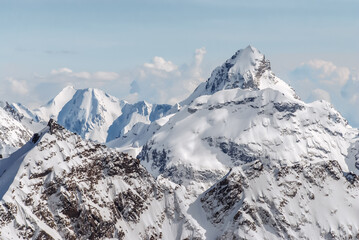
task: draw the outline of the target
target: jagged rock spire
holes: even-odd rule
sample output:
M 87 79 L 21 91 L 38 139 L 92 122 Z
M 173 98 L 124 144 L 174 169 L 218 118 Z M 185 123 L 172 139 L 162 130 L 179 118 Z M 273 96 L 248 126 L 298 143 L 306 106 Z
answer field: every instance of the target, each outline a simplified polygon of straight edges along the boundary
M 180 103 L 181 106 L 189 104 L 196 98 L 203 95 L 211 95 L 221 90 L 238 88 L 252 90 L 258 90 L 266 88 L 272 88 L 294 97 L 298 98 L 292 88 L 282 80 L 275 76 L 271 69 L 270 61 L 257 49 L 249 45 L 249 46 L 236 52 L 236 53 L 223 64 L 215 69 L 212 73 L 209 79 L 205 82 L 200 84 L 192 94 L 185 100 Z

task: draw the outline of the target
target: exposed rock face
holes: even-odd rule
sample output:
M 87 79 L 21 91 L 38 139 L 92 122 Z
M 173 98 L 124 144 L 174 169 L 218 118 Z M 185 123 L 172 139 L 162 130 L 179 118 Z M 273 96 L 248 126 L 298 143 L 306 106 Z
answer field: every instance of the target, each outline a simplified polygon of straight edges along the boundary
M 238 51 L 222 65 L 216 68 L 212 73 L 209 79 L 204 83 L 200 84 L 194 92 L 185 100 L 180 103 L 182 106 L 190 104 L 195 99 L 201 96 L 213 94 L 221 90 L 238 88 L 252 90 L 256 90 L 268 88 L 279 90 L 296 98 L 298 98 L 293 89 L 279 78 L 278 79 L 271 70 L 270 62 L 265 58 L 266 57 L 251 45 L 246 48 Z
M 220 239 L 258 239 L 264 236 L 268 239 L 353 239 L 357 238 L 359 220 L 353 216 L 359 212 L 359 207 L 356 202 L 359 195 L 359 180 L 349 181 L 345 178 L 338 162 L 334 161 L 327 161 L 307 165 L 299 164 L 278 169 L 258 168 L 259 162 L 242 167 L 235 168 L 224 178 L 203 194 L 200 199 L 203 207 L 206 211 L 208 219 L 223 232 Z M 343 219 L 352 219 L 347 222 Z M 338 221 L 339 224 L 332 224 Z

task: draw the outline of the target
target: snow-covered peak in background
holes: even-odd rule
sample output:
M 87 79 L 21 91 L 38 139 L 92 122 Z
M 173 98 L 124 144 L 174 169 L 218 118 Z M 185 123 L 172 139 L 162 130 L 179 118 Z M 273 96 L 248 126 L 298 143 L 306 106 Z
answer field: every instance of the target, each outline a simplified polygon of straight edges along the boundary
M 286 83 L 277 77 L 275 75 L 271 70 L 270 62 L 265 57 L 265 56 L 252 46 L 249 46 L 244 49 L 238 51 L 221 66 L 217 67 L 212 73 L 210 78 L 205 82 L 201 83 L 191 95 L 185 100 L 180 103 L 181 106 L 190 104 L 197 97 L 204 95 L 209 95 L 222 90 L 227 89 L 240 88 L 244 89 L 257 90 L 266 88 L 270 88 L 278 90 L 290 96 L 297 98 L 297 97 L 293 89 Z
M 70 131 L 77 133 L 82 137 L 86 139 L 91 139 L 100 142 L 105 142 L 107 137 L 107 132 L 109 127 L 114 121 L 117 118 L 121 115 L 122 109 L 126 102 L 109 95 L 101 90 L 93 88 L 89 88 L 87 89 L 83 89 L 77 90 L 70 100 L 66 103 L 58 114 L 57 121 Z
M 64 106 L 68 101 L 72 99 L 72 98 L 76 92 L 76 88 L 75 90 L 73 86 L 67 86 L 55 97 L 52 99 L 46 104 L 37 109 L 34 109 L 34 113 L 43 120 L 47 122 L 49 119 L 54 118 L 52 119 L 57 119 L 59 113 Z
M 61 91 L 58 95 L 46 104 L 35 110 L 31 110 L 20 104 L 12 104 L 11 106 L 16 112 L 29 118 L 36 122 L 47 122 L 50 118 L 57 121 L 69 130 L 78 134 L 83 138 L 104 143 L 119 137 L 128 132 L 136 123 L 140 122 L 148 124 L 166 115 L 172 106 L 165 104 L 151 104 L 144 101 L 132 104 L 126 102 L 110 95 L 99 89 L 94 88 L 80 89 L 76 89 L 69 85 Z

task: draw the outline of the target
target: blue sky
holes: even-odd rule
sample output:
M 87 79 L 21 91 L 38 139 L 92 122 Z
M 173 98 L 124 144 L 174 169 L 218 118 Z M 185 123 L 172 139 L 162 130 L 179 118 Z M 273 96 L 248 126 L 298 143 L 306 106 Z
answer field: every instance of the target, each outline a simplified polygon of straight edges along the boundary
M 173 102 L 189 93 L 198 82 L 205 80 L 213 69 L 228 58 L 237 50 L 250 44 L 256 47 L 270 59 L 275 73 L 295 87 L 304 100 L 309 101 L 321 98 L 331 101 L 353 124 L 359 126 L 359 113 L 353 113 L 348 107 L 357 104 L 355 97 L 358 87 L 357 80 L 359 65 L 359 2 L 355 0 L 342 0 L 294 1 L 290 0 L 220 1 L 206 0 L 182 1 L 146 1 L 74 0 L 70 1 L 42 0 L 18 0 L 6 1 L 0 0 L 0 82 L 2 86 L 0 90 L 1 99 L 20 102 L 33 106 L 46 102 L 66 85 L 71 84 L 78 88 L 91 87 L 99 87 L 117 97 L 132 100 L 145 99 L 151 101 L 163 102 L 168 101 Z M 133 95 L 133 80 L 142 89 L 137 95 Z M 164 93 L 163 88 L 172 89 Z M 173 96 L 177 90 L 179 95 Z

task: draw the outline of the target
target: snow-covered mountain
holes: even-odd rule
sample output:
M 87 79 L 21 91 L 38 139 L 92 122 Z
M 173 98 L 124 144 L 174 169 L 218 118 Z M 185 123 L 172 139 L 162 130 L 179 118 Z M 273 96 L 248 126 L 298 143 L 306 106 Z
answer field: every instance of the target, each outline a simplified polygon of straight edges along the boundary
M 222 65 L 216 68 L 212 73 L 209 79 L 205 82 L 201 83 L 189 97 L 173 107 L 170 111 L 167 112 L 167 115 L 178 112 L 181 108 L 190 104 L 197 98 L 204 95 L 211 95 L 219 91 L 230 89 L 235 89 L 258 90 L 269 88 L 277 90 L 287 95 L 296 99 L 299 98 L 291 87 L 279 78 L 271 71 L 270 62 L 265 57 L 265 56 L 252 46 L 249 46 L 244 49 L 238 51 Z M 141 151 L 143 145 L 139 144 L 136 138 L 139 128 L 135 128 L 123 137 L 127 139 L 118 139 L 110 143 L 109 146 L 118 148 L 129 152 L 134 153 Z M 153 126 L 146 126 L 146 128 L 156 129 L 156 123 L 152 123 Z M 130 142 L 136 143 L 131 145 Z
M 354 239 L 359 237 L 359 131 L 349 126 L 347 122 L 329 103 L 322 101 L 305 103 L 299 99 L 292 88 L 272 73 L 269 61 L 256 49 L 250 46 L 239 51 L 221 66 L 215 69 L 210 78 L 199 86 L 186 100 L 175 106 L 157 107 L 144 102 L 133 105 L 124 104 L 120 109 L 121 113 L 108 127 L 113 133 L 100 136 L 111 139 L 115 136 L 121 136 L 106 144 L 119 149 L 111 149 L 100 144 L 84 140 L 53 121 L 18 151 L 0 162 L 0 237 L 7 239 L 29 238 L 38 239 L 106 239 L 110 238 L 125 239 Z M 82 94 L 76 92 L 69 102 L 64 105 L 58 116 L 73 117 L 67 128 L 83 126 L 78 119 L 97 123 L 92 119 L 102 119 L 109 105 L 96 103 L 97 99 L 107 98 L 88 90 L 83 90 Z M 118 150 L 139 156 L 140 161 Z M 75 110 L 83 108 L 81 114 Z
M 89 139 L 100 142 L 105 142 L 108 134 L 107 132 L 112 123 L 121 115 L 122 109 L 126 103 L 125 101 L 121 101 L 114 97 L 107 94 L 101 90 L 92 88 L 77 90 L 73 96 L 62 108 L 58 114 L 57 121 L 69 130 L 78 134 L 85 139 Z
M 133 104 L 127 103 L 126 101 L 120 100 L 106 93 L 99 89 L 93 88 L 75 90 L 72 86 L 68 86 L 61 91 L 57 96 L 41 107 L 32 111 L 21 105 L 15 105 L 19 112 L 30 117 L 36 121 L 49 121 L 49 119 L 53 119 L 57 121 L 69 130 L 78 134 L 85 139 L 89 139 L 95 141 L 103 143 L 113 140 L 120 137 L 132 129 L 135 124 L 139 122 L 148 124 L 164 116 L 171 106 L 166 104 L 151 104 L 143 101 Z
M 204 237 L 203 231 L 193 218 L 185 211 L 188 207 L 185 202 L 185 188 L 172 183 L 164 179 L 154 179 L 140 164 L 138 160 L 99 144 L 81 139 L 78 135 L 70 132 L 54 122 L 49 122 L 49 126 L 33 136 L 27 144 L 8 158 L 0 161 L 0 228 L 0 239 L 7 239 L 164 239 Z
M 358 169 L 349 166 L 346 160 L 349 148 L 358 134 L 358 130 L 350 127 L 337 111 L 336 112 L 328 102 L 316 102 L 308 104 L 271 88 L 254 91 L 238 89 L 223 90 L 211 95 L 199 97 L 190 105 L 185 107 L 158 130 L 151 139 L 147 142 L 139 156 L 146 168 L 155 176 L 163 174 L 178 183 L 187 185 L 193 183 L 204 182 L 206 188 L 215 182 L 233 167 L 257 160 L 259 160 L 269 167 L 277 167 L 302 163 L 310 163 L 336 159 L 344 171 L 350 171 L 358 173 Z

